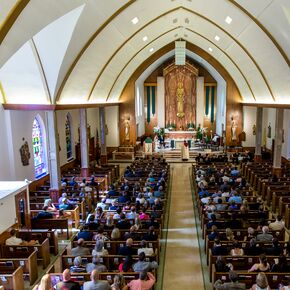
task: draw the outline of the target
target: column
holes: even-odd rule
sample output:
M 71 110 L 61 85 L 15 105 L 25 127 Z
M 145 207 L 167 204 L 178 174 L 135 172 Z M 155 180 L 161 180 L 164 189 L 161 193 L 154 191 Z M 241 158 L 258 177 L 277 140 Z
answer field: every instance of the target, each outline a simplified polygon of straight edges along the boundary
M 278 108 L 276 110 L 276 116 L 275 135 L 274 151 L 273 162 L 273 168 L 272 170 L 273 174 L 277 175 L 278 177 L 281 176 L 281 162 L 282 142 L 282 138 L 284 111 L 284 109 Z
M 105 112 L 105 107 L 100 107 L 99 112 L 100 130 L 100 138 L 101 160 L 101 164 L 106 164 L 107 162 L 107 157 L 106 142 L 105 125 L 106 125 Z
M 48 158 L 50 177 L 50 195 L 53 202 L 57 203 L 60 195 L 61 181 L 60 165 L 59 150 L 59 139 L 57 130 L 57 126 L 56 111 L 47 111 L 46 114 L 47 129 L 48 143 Z
M 81 162 L 81 176 L 84 177 L 88 177 L 89 175 L 89 163 L 88 144 L 87 125 L 87 111 L 85 108 L 81 108 L 79 112 L 80 112 L 80 142 Z
M 260 162 L 261 162 L 262 158 L 261 154 L 262 138 L 262 129 L 263 109 L 262 107 L 257 107 L 256 118 L 256 136 L 255 143 L 256 141 L 255 152 L 255 161 Z

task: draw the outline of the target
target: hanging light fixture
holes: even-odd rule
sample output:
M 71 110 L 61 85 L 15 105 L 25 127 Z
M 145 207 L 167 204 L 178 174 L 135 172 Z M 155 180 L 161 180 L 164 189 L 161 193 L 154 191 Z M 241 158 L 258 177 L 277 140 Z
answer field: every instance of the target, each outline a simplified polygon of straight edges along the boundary
M 175 65 L 185 65 L 186 55 L 186 50 L 185 52 L 186 46 L 186 42 L 184 41 L 175 41 Z

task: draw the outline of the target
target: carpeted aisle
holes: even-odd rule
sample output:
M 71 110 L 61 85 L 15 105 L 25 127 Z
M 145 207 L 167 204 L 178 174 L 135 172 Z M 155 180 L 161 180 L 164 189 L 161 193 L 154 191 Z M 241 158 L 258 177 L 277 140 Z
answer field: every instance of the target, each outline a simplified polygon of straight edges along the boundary
M 191 168 L 191 164 L 187 163 L 180 163 L 170 164 L 173 169 L 171 199 L 167 241 L 163 282 L 163 290 L 174 290 L 193 289 L 198 290 L 205 289 L 203 279 L 200 257 L 198 240 L 194 215 L 192 199 L 189 169 Z

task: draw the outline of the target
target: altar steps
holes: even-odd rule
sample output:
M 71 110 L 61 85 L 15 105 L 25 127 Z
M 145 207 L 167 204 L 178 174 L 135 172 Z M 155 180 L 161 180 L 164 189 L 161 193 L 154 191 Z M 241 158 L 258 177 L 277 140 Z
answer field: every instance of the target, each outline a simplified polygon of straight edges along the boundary
M 179 150 L 174 150 L 170 151 L 167 151 L 163 152 L 163 157 L 169 162 L 174 162 L 178 161 L 181 162 L 181 151 Z M 189 153 L 189 158 L 188 162 L 193 162 L 195 161 L 195 157 L 199 154 L 197 152 L 191 151 Z

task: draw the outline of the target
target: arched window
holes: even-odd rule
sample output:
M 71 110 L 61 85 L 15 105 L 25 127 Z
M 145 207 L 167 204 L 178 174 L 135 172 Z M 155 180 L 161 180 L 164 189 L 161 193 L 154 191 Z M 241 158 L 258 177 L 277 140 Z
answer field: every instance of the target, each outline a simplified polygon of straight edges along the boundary
M 33 153 L 34 157 L 35 177 L 38 178 L 46 174 L 47 172 L 46 156 L 45 139 L 45 134 L 44 129 L 41 125 L 40 121 L 37 116 L 34 120 L 33 124 L 32 135 Z
M 72 159 L 73 155 L 72 150 L 72 142 L 71 125 L 70 116 L 71 115 L 67 114 L 66 119 L 65 128 L 66 144 L 67 156 L 67 160 L 68 160 Z

